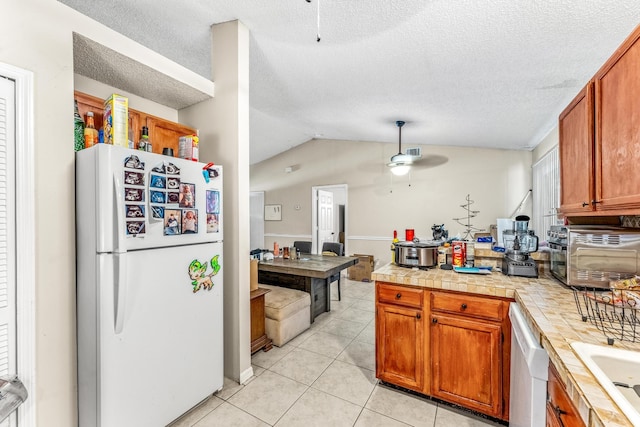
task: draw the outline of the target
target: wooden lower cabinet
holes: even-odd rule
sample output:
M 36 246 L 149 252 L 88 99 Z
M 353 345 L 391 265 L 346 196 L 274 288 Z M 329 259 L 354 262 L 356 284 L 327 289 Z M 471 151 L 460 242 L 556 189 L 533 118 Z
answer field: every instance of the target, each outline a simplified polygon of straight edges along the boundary
M 499 418 L 502 414 L 502 334 L 501 325 L 493 322 L 466 319 L 459 316 L 431 314 L 431 367 L 432 383 L 431 394 L 435 397 Z
M 376 350 L 376 370 L 378 378 L 384 381 L 416 391 L 424 392 L 424 331 L 422 310 L 382 304 L 377 307 L 377 319 L 376 324 L 380 326 L 377 330 L 378 336 Z
M 423 308 L 423 291 L 391 285 L 378 284 L 376 295 L 376 373 L 377 377 L 384 381 L 419 392 L 425 392 L 425 334 Z
M 376 376 L 383 381 L 441 399 L 496 418 L 508 420 L 509 394 L 510 326 L 508 315 L 508 300 L 456 292 L 431 291 L 427 289 L 380 282 L 376 282 Z
M 546 423 L 547 427 L 586 427 L 582 419 L 577 410 L 570 399 L 555 367 L 550 362 L 549 367 L 547 388 Z

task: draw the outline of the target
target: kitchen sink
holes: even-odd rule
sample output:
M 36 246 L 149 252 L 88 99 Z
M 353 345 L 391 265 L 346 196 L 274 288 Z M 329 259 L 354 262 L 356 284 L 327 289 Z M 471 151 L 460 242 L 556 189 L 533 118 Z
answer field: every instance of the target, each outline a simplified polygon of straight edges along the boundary
M 574 351 L 593 375 L 630 421 L 633 425 L 640 426 L 640 352 L 596 345 L 580 342 L 575 342 L 571 344 Z

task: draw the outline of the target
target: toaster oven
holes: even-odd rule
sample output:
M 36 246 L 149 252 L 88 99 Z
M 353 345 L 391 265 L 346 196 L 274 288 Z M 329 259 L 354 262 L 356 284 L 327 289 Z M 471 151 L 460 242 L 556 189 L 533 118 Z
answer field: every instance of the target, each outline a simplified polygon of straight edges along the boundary
M 563 230 L 559 228 L 552 228 L 549 232 L 549 244 L 551 251 L 551 271 L 553 275 L 567 285 L 577 287 L 609 288 L 609 281 L 618 280 L 640 274 L 640 229 L 634 229 L 615 227 L 578 225 L 580 226 L 566 226 Z

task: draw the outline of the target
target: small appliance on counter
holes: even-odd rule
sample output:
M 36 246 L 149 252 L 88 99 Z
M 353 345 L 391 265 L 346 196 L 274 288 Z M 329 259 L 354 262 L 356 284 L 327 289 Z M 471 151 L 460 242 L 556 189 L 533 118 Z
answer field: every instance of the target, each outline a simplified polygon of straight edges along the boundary
M 553 276 L 568 286 L 583 288 L 586 287 L 608 289 L 610 281 L 623 279 L 640 274 L 640 229 L 618 227 L 603 225 L 569 225 L 567 226 L 552 226 L 548 232 L 548 238 L 550 250 L 550 269 Z
M 395 243 L 395 259 L 396 265 L 404 267 L 415 267 L 423 269 L 434 267 L 438 265 L 438 250 L 439 244 L 434 242 L 421 242 L 416 240 L 399 242 Z
M 502 262 L 502 270 L 503 274 L 507 275 L 538 278 L 538 270 L 535 261 L 530 258 L 529 254 L 538 250 L 538 238 L 533 231 L 528 229 L 529 217 L 525 215 L 521 215 L 516 217 L 513 228 L 504 230 L 503 235 L 505 250 L 505 255 Z

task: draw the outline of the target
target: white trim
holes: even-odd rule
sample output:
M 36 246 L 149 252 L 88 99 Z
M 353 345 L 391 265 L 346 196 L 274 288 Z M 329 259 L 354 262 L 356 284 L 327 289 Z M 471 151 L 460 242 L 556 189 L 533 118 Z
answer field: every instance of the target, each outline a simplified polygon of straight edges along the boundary
M 267 237 L 285 238 L 300 239 L 310 239 L 313 237 L 310 235 L 303 235 L 285 234 L 269 233 L 265 233 L 264 236 Z
M 393 239 L 392 237 L 384 236 L 350 236 L 346 238 L 349 240 L 357 240 L 376 241 L 392 241 Z
M 245 384 L 254 374 L 254 372 L 252 366 L 251 366 L 239 374 L 241 375 L 240 376 L 239 383 L 241 384 Z
M 16 211 L 21 213 L 16 216 L 16 234 L 20 237 L 16 239 L 16 283 L 17 347 L 18 351 L 17 358 L 18 375 L 28 391 L 28 398 L 18 409 L 18 423 L 20 427 L 36 427 L 36 386 L 35 365 L 36 345 L 35 300 L 35 236 L 34 159 L 34 111 L 33 72 L 0 62 L 0 74 L 15 81 L 16 125 L 15 129 L 16 147 Z

